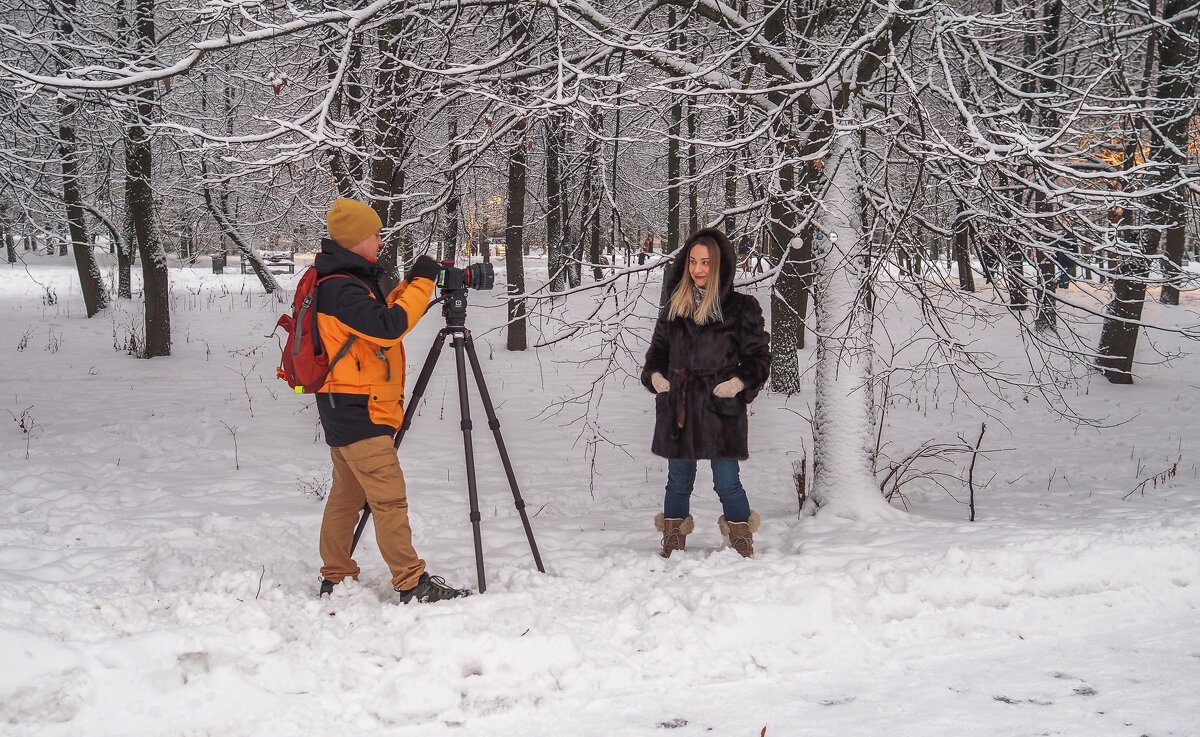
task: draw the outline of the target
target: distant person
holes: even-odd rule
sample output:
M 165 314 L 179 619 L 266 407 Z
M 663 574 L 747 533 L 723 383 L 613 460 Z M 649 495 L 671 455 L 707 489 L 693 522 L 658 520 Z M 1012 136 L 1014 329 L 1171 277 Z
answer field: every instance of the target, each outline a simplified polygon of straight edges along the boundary
M 757 396 L 768 376 L 770 364 L 770 335 L 766 332 L 761 308 L 756 298 L 732 290 L 737 260 L 732 246 L 722 231 L 708 227 L 693 234 L 664 276 L 669 300 L 658 318 L 641 376 L 642 384 L 655 394 L 655 426 L 651 452 L 669 459 L 663 511 L 656 519 L 656 528 L 663 533 L 661 555 L 668 558 L 674 550 L 684 550 L 686 537 L 695 528 L 689 507 L 699 459 L 709 459 L 715 489 L 724 511 L 717 526 L 742 557 L 753 556 L 753 534 L 759 526 L 759 515 L 752 511 L 740 479 L 740 461 L 748 458 L 747 404 Z
M 370 504 L 378 547 L 391 573 L 392 584 L 402 602 L 429 602 L 469 595 L 471 591 L 449 587 L 442 578 L 429 575 L 413 547 L 405 482 L 392 439 L 403 422 L 405 362 L 401 341 L 425 313 L 441 267 L 429 255 L 418 258 L 406 280 L 385 296 L 379 284 L 380 271 L 374 262 L 382 245 L 380 218 L 371 207 L 350 199 L 337 199 L 327 215 L 328 236 L 314 262 L 319 278 L 341 275 L 349 278 L 329 278 L 319 285 L 316 302 L 318 333 L 332 365 L 326 382 L 315 396 L 320 419 L 333 462 L 332 487 L 328 495 L 320 532 L 321 578 L 320 595 L 328 595 L 345 577 L 357 578 L 360 569 L 351 556 L 352 535 L 364 503 Z
M 1057 286 L 1064 289 L 1069 287 L 1077 271 L 1078 246 L 1073 233 L 1065 229 L 1058 237 L 1055 243 L 1054 259 L 1058 266 Z
M 642 245 L 641 250 L 638 255 L 637 260 L 639 266 L 645 264 L 649 256 L 652 252 L 653 246 L 653 242 L 651 236 L 647 235 Z
M 738 255 L 738 264 L 742 271 L 749 272 L 751 268 L 750 259 L 751 250 L 748 236 L 743 235 L 740 239 L 737 251 Z

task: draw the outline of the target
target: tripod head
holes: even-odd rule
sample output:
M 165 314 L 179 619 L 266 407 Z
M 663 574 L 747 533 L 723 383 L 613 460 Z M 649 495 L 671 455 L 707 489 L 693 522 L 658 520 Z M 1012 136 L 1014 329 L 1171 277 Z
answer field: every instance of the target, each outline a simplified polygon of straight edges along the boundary
M 443 302 L 442 310 L 447 326 L 452 327 L 465 327 L 467 300 L 467 291 L 465 287 L 460 289 L 443 289 L 439 300 Z

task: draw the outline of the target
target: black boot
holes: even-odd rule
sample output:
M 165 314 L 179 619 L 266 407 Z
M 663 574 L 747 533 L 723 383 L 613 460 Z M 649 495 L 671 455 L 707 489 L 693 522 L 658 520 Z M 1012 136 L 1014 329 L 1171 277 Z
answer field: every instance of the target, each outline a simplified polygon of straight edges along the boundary
M 320 578 L 320 584 L 319 597 L 330 596 L 336 583 L 328 579 Z
M 401 602 L 406 604 L 414 600 L 420 603 L 426 603 L 468 596 L 473 593 L 468 589 L 456 589 L 448 585 L 441 576 L 431 576 L 425 571 L 421 576 L 416 586 L 407 590 L 396 589 L 400 596 Z

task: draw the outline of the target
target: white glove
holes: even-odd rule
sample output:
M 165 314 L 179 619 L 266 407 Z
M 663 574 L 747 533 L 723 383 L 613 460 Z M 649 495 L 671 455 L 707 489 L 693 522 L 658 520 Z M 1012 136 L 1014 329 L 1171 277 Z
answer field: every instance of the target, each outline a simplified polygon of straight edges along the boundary
M 734 397 L 745 388 L 744 382 L 736 376 L 718 384 L 714 387 L 713 394 L 718 397 L 726 399 Z
M 670 391 L 670 384 L 660 372 L 654 372 L 651 376 L 651 384 L 657 393 L 664 393 Z

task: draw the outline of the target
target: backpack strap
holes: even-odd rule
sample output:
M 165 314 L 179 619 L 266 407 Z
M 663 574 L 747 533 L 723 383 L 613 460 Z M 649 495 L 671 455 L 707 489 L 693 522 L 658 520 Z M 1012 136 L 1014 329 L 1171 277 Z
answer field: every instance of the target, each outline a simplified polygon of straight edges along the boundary
M 329 376 L 332 377 L 332 372 L 335 365 L 343 358 L 347 355 L 351 347 L 356 340 L 358 336 L 351 334 L 335 355 L 331 359 L 329 363 Z M 338 278 L 352 278 L 358 281 L 374 296 L 374 292 L 368 284 L 361 279 L 352 275 L 344 273 L 333 273 L 317 279 L 314 289 L 322 283 L 331 279 Z M 334 402 L 333 397 L 333 392 L 329 392 L 331 406 Z M 314 333 L 315 331 L 315 321 L 314 323 Z
M 374 296 L 374 292 L 366 282 L 359 278 L 350 274 L 337 272 L 318 279 L 314 287 L 319 285 L 324 282 L 334 278 L 352 278 L 360 282 Z

